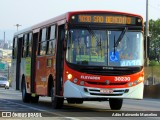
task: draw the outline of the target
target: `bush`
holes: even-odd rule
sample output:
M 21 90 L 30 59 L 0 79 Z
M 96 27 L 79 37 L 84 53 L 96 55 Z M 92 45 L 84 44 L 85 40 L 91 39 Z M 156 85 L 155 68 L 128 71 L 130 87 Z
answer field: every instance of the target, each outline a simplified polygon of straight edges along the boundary
M 149 62 L 149 66 L 156 66 L 160 64 L 158 63 L 160 62 L 153 60 Z

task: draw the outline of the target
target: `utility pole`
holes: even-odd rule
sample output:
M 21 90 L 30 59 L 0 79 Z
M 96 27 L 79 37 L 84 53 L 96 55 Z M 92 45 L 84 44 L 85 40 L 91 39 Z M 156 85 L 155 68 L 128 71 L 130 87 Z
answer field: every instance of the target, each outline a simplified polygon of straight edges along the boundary
M 18 28 L 23 25 L 18 24 L 14 25 L 17 27 L 17 32 L 18 30 Z
M 146 56 L 145 61 L 145 65 L 148 66 L 149 58 L 148 60 L 148 56 L 149 48 L 148 50 L 149 46 L 148 42 L 149 44 L 149 38 L 148 40 L 149 36 L 149 18 L 148 20 L 149 16 L 149 2 L 150 1 L 146 0 L 146 20 L 145 29 L 146 27 L 145 32 L 146 34 L 145 38 L 146 42 L 145 40 L 145 47 L 146 45 L 145 49 L 146 53 L 145 51 Z
M 149 0 L 146 0 L 146 41 L 148 36 L 149 36 L 149 18 L 148 20 L 149 16 L 149 14 L 148 11 L 149 11 L 148 8 L 149 10 L 148 4 L 149 6 L 148 1 Z

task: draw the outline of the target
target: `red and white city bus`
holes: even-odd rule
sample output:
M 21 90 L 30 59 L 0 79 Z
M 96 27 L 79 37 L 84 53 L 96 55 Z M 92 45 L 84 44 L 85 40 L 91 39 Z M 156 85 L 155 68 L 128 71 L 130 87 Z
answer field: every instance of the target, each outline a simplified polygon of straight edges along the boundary
M 143 99 L 144 79 L 144 64 L 143 31 L 143 20 L 141 16 L 128 13 L 108 11 L 75 11 L 73 12 L 69 12 L 62 15 L 38 24 L 24 30 L 15 33 L 13 43 L 12 75 L 12 81 L 16 90 L 21 90 L 23 102 L 38 102 L 40 96 L 50 96 L 54 108 L 61 108 L 63 104 L 65 98 L 68 103 L 74 103 L 81 104 L 85 101 L 109 101 L 110 109 L 117 110 L 121 109 L 123 103 L 123 99 Z

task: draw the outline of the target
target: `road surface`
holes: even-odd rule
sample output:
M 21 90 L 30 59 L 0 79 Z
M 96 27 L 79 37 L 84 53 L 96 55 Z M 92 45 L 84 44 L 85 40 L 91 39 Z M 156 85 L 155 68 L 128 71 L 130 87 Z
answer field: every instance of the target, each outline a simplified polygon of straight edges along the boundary
M 69 120 L 81 120 L 79 119 L 88 120 L 93 120 L 102 119 L 107 120 L 105 119 L 117 120 L 121 119 L 124 120 L 124 119 L 128 120 L 128 118 L 137 120 L 138 119 L 148 119 L 155 120 L 160 119 L 160 101 L 159 99 L 151 99 L 135 100 L 125 99 L 124 102 L 122 109 L 119 111 L 115 111 L 111 110 L 109 106 L 109 102 L 105 101 L 104 102 L 86 101 L 82 104 L 68 104 L 65 100 L 63 109 L 56 109 L 56 110 L 52 108 L 51 103 L 50 97 L 40 97 L 39 103 L 38 104 L 28 103 L 23 103 L 21 99 L 21 93 L 20 91 L 16 91 L 10 87 L 9 91 L 8 89 L 0 88 L 0 119 L 9 119 L 7 118 L 13 119 L 17 118 L 20 119 L 24 119 L 28 117 L 39 120 L 42 119 L 46 120 L 50 119 Z M 9 117 L 6 116 L 8 115 Z

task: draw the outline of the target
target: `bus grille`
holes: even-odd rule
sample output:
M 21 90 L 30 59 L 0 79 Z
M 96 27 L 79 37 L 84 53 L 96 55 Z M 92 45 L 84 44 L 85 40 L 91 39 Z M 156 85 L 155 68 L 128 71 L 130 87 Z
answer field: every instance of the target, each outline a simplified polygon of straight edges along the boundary
M 90 93 L 90 95 L 94 95 L 101 96 L 122 96 L 124 94 L 100 94 L 94 93 Z
M 103 96 L 121 96 L 125 93 L 128 93 L 129 91 L 129 89 L 113 89 L 113 93 L 109 94 L 108 93 L 104 94 L 106 93 L 101 93 L 100 90 L 100 88 L 84 88 L 84 91 L 89 93 L 90 95 Z

